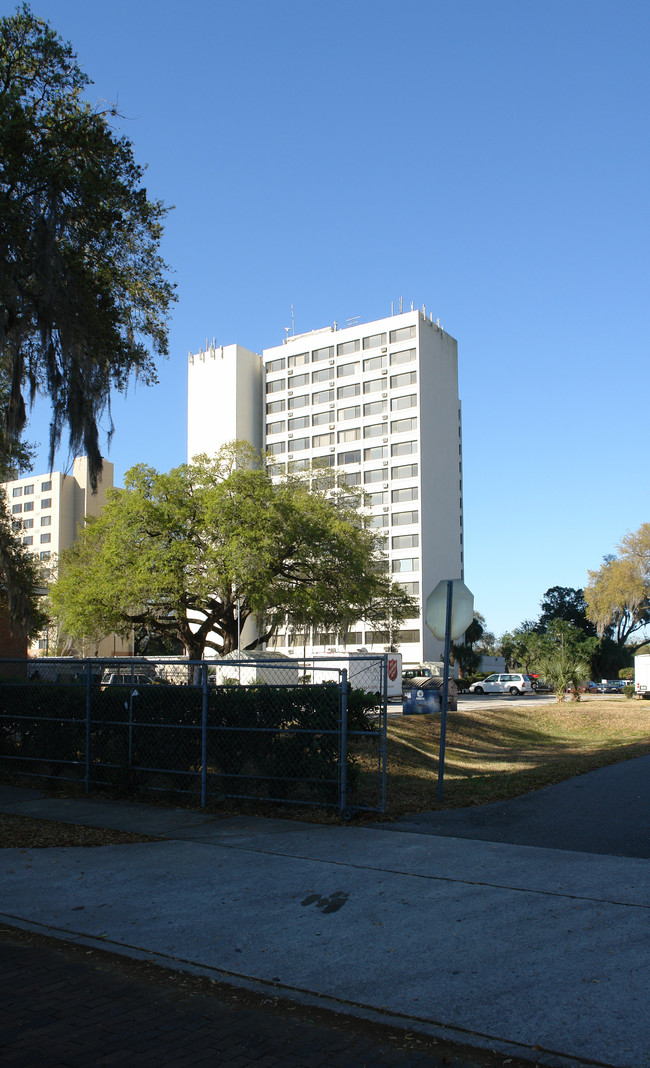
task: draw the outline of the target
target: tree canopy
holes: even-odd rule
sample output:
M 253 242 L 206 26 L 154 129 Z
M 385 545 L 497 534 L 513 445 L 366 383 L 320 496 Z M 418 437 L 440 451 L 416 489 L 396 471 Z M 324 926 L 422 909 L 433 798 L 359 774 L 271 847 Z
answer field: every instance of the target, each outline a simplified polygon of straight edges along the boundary
M 20 541 L 15 535 L 12 520 L 4 491 L 0 490 L 0 605 L 8 610 L 10 625 L 14 631 L 30 636 L 34 636 L 46 622 L 46 618 L 38 606 L 38 595 L 43 586 L 44 579 L 38 561 Z
M 64 428 L 68 427 L 71 452 L 87 454 L 93 487 L 101 467 L 98 421 L 110 406 L 111 390 L 124 391 L 133 372 L 148 384 L 157 381 L 153 357 L 167 352 L 167 315 L 174 293 L 158 250 L 166 209 L 159 201 L 148 198 L 130 141 L 110 128 L 117 111 L 97 111 L 82 97 L 90 79 L 80 70 L 73 49 L 25 4 L 13 15 L 0 18 L 0 359 L 7 389 L 0 395 L 0 452 L 7 454 L 27 423 L 25 397 L 32 403 L 39 392 L 51 400 L 50 464 Z
M 617 547 L 619 555 L 607 557 L 599 569 L 589 572 L 589 582 L 585 590 L 588 617 L 597 626 L 599 635 L 609 630 L 613 639 L 620 645 L 626 644 L 635 634 L 644 639 L 636 644 L 647 645 L 643 631 L 650 623 L 650 523 L 645 523 L 636 531 L 625 535 Z
M 226 447 L 214 458 L 200 457 L 165 474 L 141 464 L 126 472 L 124 489 L 110 490 L 103 514 L 88 523 L 73 547 L 61 556 L 58 578 L 51 591 L 51 600 L 64 632 L 93 640 L 113 631 L 126 635 L 133 626 L 143 626 L 159 636 L 179 637 L 189 657 L 199 659 L 207 647 L 223 655 L 237 648 L 238 633 L 252 616 L 260 633 L 249 648 L 267 640 L 285 619 L 297 626 L 309 625 L 342 631 L 360 619 L 390 629 L 417 612 L 415 602 L 388 575 L 376 532 L 365 527 L 360 509 L 361 498 L 347 486 L 334 487 L 327 492 L 311 488 L 308 480 L 294 475 L 275 481 L 252 448 L 240 443 Z

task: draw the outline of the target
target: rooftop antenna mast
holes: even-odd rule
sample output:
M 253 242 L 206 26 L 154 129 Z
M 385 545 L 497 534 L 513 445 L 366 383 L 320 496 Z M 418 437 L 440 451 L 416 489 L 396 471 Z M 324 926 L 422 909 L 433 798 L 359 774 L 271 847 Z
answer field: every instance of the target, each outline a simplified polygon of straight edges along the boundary
M 291 328 L 292 336 L 295 336 L 295 327 L 294 310 L 294 306 L 295 305 L 291 304 Z

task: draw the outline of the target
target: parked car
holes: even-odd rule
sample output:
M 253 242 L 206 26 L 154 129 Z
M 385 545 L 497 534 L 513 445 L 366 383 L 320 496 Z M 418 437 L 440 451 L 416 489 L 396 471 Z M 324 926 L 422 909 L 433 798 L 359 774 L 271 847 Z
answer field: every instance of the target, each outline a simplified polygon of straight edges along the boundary
M 469 692 L 477 694 L 501 694 L 508 693 L 512 695 L 521 695 L 534 692 L 528 675 L 520 673 L 495 673 L 469 686 Z
M 117 685 L 138 687 L 136 686 L 152 685 L 155 681 L 152 677 L 142 674 L 121 673 L 116 671 L 104 672 L 101 682 L 101 691 L 110 686 Z

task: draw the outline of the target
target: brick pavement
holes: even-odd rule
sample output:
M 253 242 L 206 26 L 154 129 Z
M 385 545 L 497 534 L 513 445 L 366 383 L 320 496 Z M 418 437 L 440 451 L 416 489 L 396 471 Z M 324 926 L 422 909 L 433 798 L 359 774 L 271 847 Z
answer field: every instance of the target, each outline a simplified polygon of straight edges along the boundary
M 409 1068 L 530 1068 L 533 1062 L 443 1042 L 329 1012 L 309 1008 L 217 984 L 208 979 L 171 971 L 154 965 L 0 925 L 0 1064 L 19 1068 L 31 1068 L 35 1064 L 73 1068 L 96 1066 L 188 1068 L 382 1068 L 396 1065 Z

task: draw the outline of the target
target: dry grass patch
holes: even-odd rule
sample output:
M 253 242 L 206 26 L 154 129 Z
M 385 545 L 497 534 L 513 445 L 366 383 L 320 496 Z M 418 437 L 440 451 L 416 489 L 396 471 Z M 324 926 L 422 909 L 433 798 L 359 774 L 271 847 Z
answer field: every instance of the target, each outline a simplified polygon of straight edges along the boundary
M 448 714 L 444 798 L 442 805 L 436 801 L 440 723 L 438 716 L 393 717 L 389 718 L 387 750 L 388 794 L 387 814 L 390 819 L 405 813 L 482 804 L 515 796 L 618 761 L 650 753 L 650 704 L 619 698 L 608 700 L 588 697 L 580 701 L 531 706 L 496 704 L 491 708 L 452 712 Z

